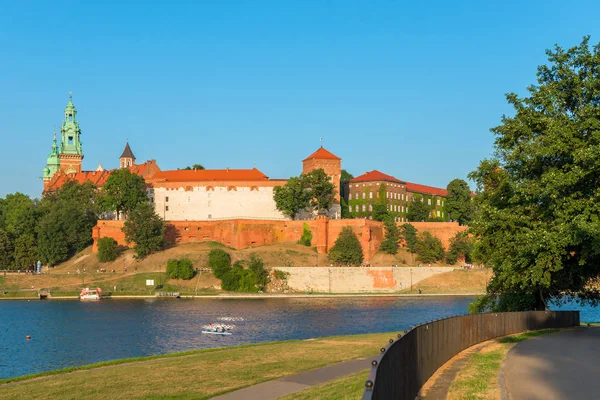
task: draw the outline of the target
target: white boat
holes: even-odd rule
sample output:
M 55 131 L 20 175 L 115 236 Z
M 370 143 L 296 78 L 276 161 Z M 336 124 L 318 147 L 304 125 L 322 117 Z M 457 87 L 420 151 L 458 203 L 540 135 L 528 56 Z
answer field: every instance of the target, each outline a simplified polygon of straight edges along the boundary
M 232 335 L 232 332 L 224 331 L 216 331 L 206 330 L 202 330 L 202 333 L 205 334 L 225 335 Z
M 79 299 L 83 301 L 96 301 L 101 299 L 101 296 L 102 290 L 99 288 L 94 289 L 84 288 L 80 294 Z
M 205 334 L 228 335 L 232 335 L 231 329 L 233 329 L 235 325 L 213 324 L 215 325 L 211 324 L 210 325 L 206 325 L 202 327 L 202 333 Z

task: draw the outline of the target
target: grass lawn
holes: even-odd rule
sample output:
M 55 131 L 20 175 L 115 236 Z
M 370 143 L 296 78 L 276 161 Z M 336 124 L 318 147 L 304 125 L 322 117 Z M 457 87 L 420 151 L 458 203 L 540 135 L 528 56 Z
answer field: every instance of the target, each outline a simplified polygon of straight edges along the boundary
M 448 393 L 447 399 L 452 400 L 491 399 L 499 399 L 498 375 L 503 361 L 509 349 L 517 343 L 532 337 L 538 336 L 549 333 L 557 332 L 557 329 L 548 329 L 546 330 L 534 331 L 501 338 L 484 347 L 472 355 L 467 363 L 453 382 Z
M 367 370 L 351 375 L 297 392 L 281 398 L 278 400 L 311 400 L 315 399 L 324 400 L 361 400 L 364 391 L 365 385 L 370 370 L 366 369 Z
M 0 383 L 0 399 L 30 398 L 41 399 L 79 399 L 91 396 L 114 399 L 168 398 L 189 399 L 205 399 L 234 390 L 277 378 L 343 361 L 377 354 L 379 348 L 390 338 L 391 333 L 331 337 L 310 340 L 281 342 L 224 349 L 210 349 L 185 355 L 161 357 L 113 365 L 108 365 L 38 377 L 33 377 L 6 384 Z M 364 365 L 369 366 L 367 359 Z M 357 385 L 363 384 L 358 380 Z

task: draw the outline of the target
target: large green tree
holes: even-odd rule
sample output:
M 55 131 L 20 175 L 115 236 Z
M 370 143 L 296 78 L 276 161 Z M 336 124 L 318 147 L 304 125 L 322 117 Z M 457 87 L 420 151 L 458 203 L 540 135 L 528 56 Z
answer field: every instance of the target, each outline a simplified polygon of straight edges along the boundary
M 323 169 L 316 169 L 302 176 L 302 180 L 305 182 L 305 186 L 310 194 L 310 206 L 316 211 L 327 211 L 333 204 L 335 193 L 335 185 L 330 182 L 329 178 Z
M 331 261 L 344 265 L 348 264 L 358 266 L 363 262 L 364 257 L 361 245 L 356 235 L 349 226 L 343 228 L 331 249 L 328 256 Z
M 389 216 L 384 220 L 385 234 L 384 239 L 381 244 L 380 249 L 382 252 L 390 254 L 397 254 L 399 248 L 400 232 L 393 217 Z
M 441 242 L 438 238 L 434 236 L 429 232 L 426 231 L 421 233 L 418 237 L 416 245 L 416 251 L 418 255 L 419 260 L 426 263 L 431 263 L 436 261 L 440 261 L 444 259 L 444 250 Z
M 411 222 L 416 222 L 427 221 L 430 217 L 431 209 L 433 209 L 424 202 L 426 201 L 420 201 L 423 199 L 420 197 L 415 197 L 412 202 L 408 206 L 407 219 Z
M 600 45 L 590 46 L 587 36 L 580 45 L 566 50 L 558 46 L 546 52 L 549 64 L 538 67 L 537 84 L 530 85 L 524 98 L 510 92 L 506 98 L 515 111 L 510 116 L 503 116 L 501 125 L 491 130 L 495 135 L 495 158 L 485 161 L 470 175 L 481 193 L 475 199 L 479 215 L 472 224 L 472 232 L 478 237 L 477 252 L 479 257 L 494 270 L 494 276 L 488 286 L 487 295 L 476 303 L 472 311 L 494 310 L 545 309 L 550 299 L 559 301 L 570 294 L 583 302 L 597 302 L 600 298 L 599 286 L 589 284 L 600 275 Z
M 13 265 L 14 255 L 14 243 L 10 238 L 8 234 L 4 229 L 0 228 L 0 269 L 9 269 Z
M 309 206 L 310 199 L 310 195 L 306 188 L 305 184 L 301 178 L 292 177 L 282 186 L 276 186 L 274 189 L 274 199 L 277 209 L 294 220 L 299 212 L 305 209 Z
M 411 255 L 411 264 L 414 264 L 414 255 L 417 250 L 417 245 L 418 239 L 417 234 L 417 230 L 412 224 L 404 223 L 400 228 L 400 237 L 403 241 L 403 245 L 408 249 Z
M 117 214 L 117 219 L 119 219 L 122 213 L 128 214 L 141 203 L 147 201 L 145 189 L 145 180 L 140 176 L 131 172 L 128 168 L 123 168 L 111 173 L 103 187 L 101 200 L 100 198 L 101 210 L 108 212 L 115 211 Z
M 471 197 L 471 191 L 466 181 L 459 179 L 454 179 L 447 185 L 447 197 L 445 201 L 445 207 L 449 218 L 455 221 L 458 221 L 461 226 L 467 224 L 471 221 L 473 212 L 473 205 Z
M 125 223 L 123 229 L 127 243 L 134 243 L 134 250 L 138 258 L 142 258 L 150 254 L 161 250 L 165 245 L 165 240 L 164 236 L 166 225 L 162 218 L 155 213 L 154 208 L 149 202 L 143 202 L 138 204 L 136 208 L 131 211 L 129 219 Z
M 340 182 L 340 187 L 341 209 L 341 214 L 342 218 L 351 218 L 351 213 L 348 208 L 347 198 L 349 195 L 346 186 L 350 180 L 354 178 L 354 176 L 346 170 L 342 169 L 341 173 Z

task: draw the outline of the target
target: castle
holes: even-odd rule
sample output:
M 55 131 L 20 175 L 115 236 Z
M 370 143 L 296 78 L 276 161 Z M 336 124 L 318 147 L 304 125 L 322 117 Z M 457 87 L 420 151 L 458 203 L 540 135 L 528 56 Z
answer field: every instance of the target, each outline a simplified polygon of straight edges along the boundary
M 151 160 L 138 164 L 130 146 L 127 142 L 119 160 L 119 168 L 126 168 L 145 179 L 147 186 L 147 195 L 157 214 L 167 221 L 204 221 L 230 219 L 286 220 L 285 216 L 277 209 L 273 196 L 274 188 L 286 184 L 286 179 L 272 179 L 257 169 L 161 170 L 156 161 Z M 389 213 L 399 222 L 406 222 L 410 203 L 414 200 L 425 202 L 431 209 L 431 216 L 442 221 L 447 219 L 444 206 L 447 190 L 404 181 L 375 170 L 349 180 L 341 188 L 342 159 L 321 146 L 302 161 L 302 174 L 318 169 L 323 169 L 335 187 L 334 204 L 327 215 L 331 219 L 342 218 L 342 205 L 346 218 L 372 218 L 375 204 L 385 204 Z M 69 180 L 81 182 L 90 181 L 100 188 L 114 170 L 105 170 L 100 164 L 95 171 L 82 171 L 83 154 L 80 128 L 77 119 L 77 112 L 71 96 L 64 112 L 64 120 L 60 129 L 61 139 L 59 148 L 55 132 L 50 155 L 43 171 L 44 192 L 56 190 Z M 315 216 L 303 214 L 301 219 L 311 219 Z

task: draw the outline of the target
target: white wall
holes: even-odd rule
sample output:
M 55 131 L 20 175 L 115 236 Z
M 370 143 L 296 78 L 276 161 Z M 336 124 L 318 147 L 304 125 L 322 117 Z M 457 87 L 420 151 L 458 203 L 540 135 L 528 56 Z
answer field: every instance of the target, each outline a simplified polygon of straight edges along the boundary
M 157 214 L 167 220 L 177 221 L 192 220 L 206 220 L 226 218 L 245 218 L 285 219 L 284 215 L 277 210 L 273 196 L 273 187 L 259 187 L 253 190 L 249 187 L 236 187 L 237 190 L 230 190 L 225 186 L 213 186 L 214 190 L 206 190 L 207 186 L 195 186 L 187 191 L 182 187 L 178 189 L 154 188 L 148 190 L 148 195 L 153 200 Z

